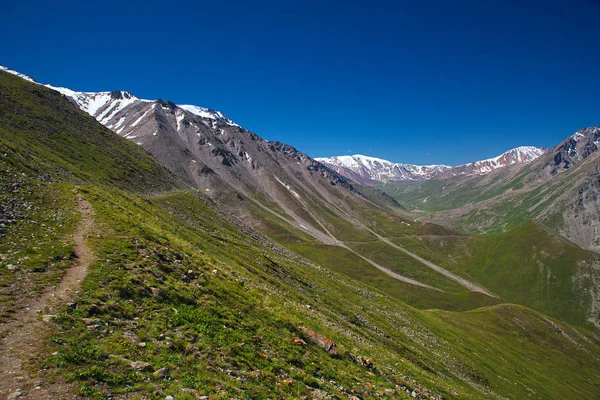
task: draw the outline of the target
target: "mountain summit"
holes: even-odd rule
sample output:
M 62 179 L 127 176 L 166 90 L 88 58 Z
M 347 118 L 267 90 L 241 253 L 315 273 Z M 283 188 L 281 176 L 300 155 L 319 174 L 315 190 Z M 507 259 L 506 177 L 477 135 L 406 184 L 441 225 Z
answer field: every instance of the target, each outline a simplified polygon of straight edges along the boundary
M 400 163 L 395 163 L 382 159 L 362 155 L 342 156 L 336 156 L 328 158 L 317 158 L 316 160 L 324 164 L 350 179 L 357 182 L 370 185 L 392 181 L 421 181 L 433 178 L 445 178 L 456 176 L 484 175 L 497 169 L 516 164 L 526 164 L 536 159 L 544 153 L 544 149 L 531 146 L 523 146 L 507 151 L 496 157 L 457 166 L 437 165 L 427 165 L 423 166 Z
M 178 107 L 204 119 L 208 119 L 224 123 L 231 126 L 239 126 L 225 115 L 221 112 L 209 108 L 192 105 L 176 105 L 168 101 L 140 99 L 131 93 L 119 90 L 115 91 L 97 92 L 82 92 L 62 87 L 57 87 L 47 84 L 42 85 L 57 91 L 64 95 L 79 108 L 88 113 L 101 123 L 119 134 L 123 133 L 127 127 L 127 119 L 124 115 L 132 116 L 130 112 L 131 108 L 139 109 L 145 111 L 156 102 L 172 108 Z M 0 65 L 0 70 L 16 75 L 31 82 L 41 84 L 32 78 L 16 71 Z M 143 119 L 138 119 L 138 125 Z M 137 124 L 131 124 L 134 128 Z

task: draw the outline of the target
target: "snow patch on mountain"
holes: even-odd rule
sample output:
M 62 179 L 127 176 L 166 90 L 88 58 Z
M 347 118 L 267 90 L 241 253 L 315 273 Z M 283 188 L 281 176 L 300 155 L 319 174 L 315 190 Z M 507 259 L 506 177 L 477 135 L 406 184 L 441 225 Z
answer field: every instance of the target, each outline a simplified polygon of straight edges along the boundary
M 489 173 L 497 169 L 516 164 L 526 164 L 538 158 L 545 150 L 531 146 L 522 146 L 488 159 L 456 166 L 438 165 L 417 165 L 391 162 L 383 159 L 361 155 L 343 156 L 338 156 L 327 158 L 316 158 L 316 160 L 332 168 L 341 174 L 360 183 L 372 184 L 380 182 L 397 181 L 420 181 L 438 177 L 448 177 L 460 175 L 481 175 Z
M 300 197 L 297 192 L 292 189 L 290 185 L 286 184 L 277 177 L 275 175 L 275 179 L 291 193 L 298 199 L 300 199 Z
M 223 112 L 213 110 L 208 108 L 191 105 L 177 105 L 181 108 L 203 118 L 214 119 L 212 120 L 220 121 L 232 126 L 240 126 L 234 122 L 222 113 Z
M 155 104 L 153 104 L 149 109 L 134 121 L 130 126 L 132 128 L 136 126 L 151 112 L 155 109 Z
M 16 71 L 0 65 L 0 70 L 20 77 L 28 81 L 35 83 L 37 83 L 35 80 L 28 76 L 24 74 L 22 74 Z
M 493 163 L 497 164 L 501 164 L 503 159 L 507 157 L 511 160 L 511 164 L 525 162 L 533 161 L 543 153 L 543 149 L 531 146 L 522 146 L 512 149 L 498 156 L 484 160 L 478 161 L 471 164 Z

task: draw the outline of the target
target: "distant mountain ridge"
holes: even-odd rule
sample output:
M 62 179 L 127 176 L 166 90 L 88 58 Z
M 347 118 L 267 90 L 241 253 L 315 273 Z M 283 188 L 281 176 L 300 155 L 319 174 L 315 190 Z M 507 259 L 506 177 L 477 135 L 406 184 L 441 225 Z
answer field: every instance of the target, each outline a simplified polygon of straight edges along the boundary
M 507 151 L 496 157 L 457 166 L 437 165 L 427 165 L 423 166 L 400 163 L 395 163 L 382 159 L 362 155 L 342 156 L 336 156 L 328 158 L 315 158 L 319 162 L 323 163 L 345 177 L 362 184 L 373 185 L 395 181 L 422 181 L 434 178 L 442 179 L 457 176 L 485 175 L 495 170 L 511 165 L 520 165 L 532 162 L 544 153 L 544 149 L 531 146 L 523 146 Z

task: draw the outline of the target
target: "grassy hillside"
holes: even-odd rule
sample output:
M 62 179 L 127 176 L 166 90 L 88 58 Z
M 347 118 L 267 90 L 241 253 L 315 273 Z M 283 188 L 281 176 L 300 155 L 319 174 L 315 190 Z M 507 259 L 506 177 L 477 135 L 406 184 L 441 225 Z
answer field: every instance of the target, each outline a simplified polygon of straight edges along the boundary
M 554 230 L 570 238 L 584 248 L 598 250 L 598 239 L 594 233 L 598 224 L 597 202 L 598 196 L 598 173 L 600 162 L 600 153 L 595 152 L 575 168 L 564 170 L 549 181 L 520 192 L 508 192 L 503 195 L 458 211 L 452 217 L 453 223 L 465 231 L 481 231 L 490 233 L 499 232 L 516 226 L 528 220 L 535 219 L 540 221 Z M 585 235 L 586 230 L 593 233 Z M 440 217 L 434 215 L 435 220 Z
M 92 202 L 101 231 L 93 241 L 99 257 L 84 285 L 76 310 L 60 313 L 57 321 L 60 327 L 50 350 L 58 352 L 44 363 L 60 369 L 87 396 L 101 398 L 107 393 L 144 393 L 157 398 L 169 393 L 185 399 L 192 389 L 215 398 L 245 397 L 315 397 L 322 391 L 344 397 L 355 394 L 368 398 L 405 396 L 405 387 L 418 393 L 479 398 L 501 395 L 517 398 L 525 390 L 534 392 L 536 398 L 545 398 L 571 367 L 579 371 L 555 392 L 588 398 L 596 389 L 587 381 L 598 382 L 597 336 L 580 331 L 521 307 L 507 306 L 482 309 L 472 314 L 419 311 L 397 302 L 367 286 L 261 246 L 216 215 L 193 193 L 177 193 L 147 200 L 131 194 L 80 187 L 79 192 Z M 338 355 L 332 355 L 312 343 L 301 327 L 306 326 L 336 342 Z M 148 371 L 133 371 L 126 360 L 149 362 Z M 171 379 L 160 379 L 151 372 L 165 367 Z M 538 371 L 534 381 L 520 375 L 524 371 Z M 295 344 L 295 338 L 303 339 L 306 344 Z M 552 364 L 554 373 L 544 372 Z
M 352 183 L 352 186 L 363 195 L 369 199 L 376 204 L 389 208 L 392 210 L 405 210 L 405 207 L 399 203 L 391 196 L 387 194 L 383 191 L 371 186 L 363 185 L 356 183 Z
M 434 237 L 421 237 L 417 239 L 394 239 L 397 243 L 407 246 L 422 255 L 434 260 L 449 270 L 462 274 L 487 287 L 507 301 L 528 306 L 551 316 L 576 324 L 590 327 L 599 326 L 600 312 L 597 305 L 599 297 L 598 291 L 600 256 L 593 252 L 585 250 L 535 222 L 527 222 L 502 234 L 479 236 Z
M 85 113 L 72 105 L 64 96 L 59 93 L 31 83 L 0 70 L 0 148 L 6 162 L 12 167 L 27 171 L 34 164 L 39 172 L 74 183 L 92 182 L 124 189 L 151 192 L 158 192 L 172 189 L 182 185 L 174 182 L 170 173 L 158 164 L 138 146 L 114 134 L 103 127 Z
M 600 278 L 597 271 L 598 257 L 595 253 L 584 250 L 537 224 L 528 223 L 502 234 L 473 237 L 433 224 L 413 221 L 381 211 L 361 209 L 354 212 L 361 220 L 349 219 L 339 226 L 332 215 L 317 214 L 336 238 L 349 248 L 321 244 L 293 232 L 274 219 L 269 220 L 271 229 L 265 231 L 283 245 L 317 263 L 324 264 L 335 271 L 369 284 L 400 300 L 420 309 L 437 308 L 452 311 L 462 311 L 504 302 L 521 304 L 568 322 L 594 329 L 600 317 L 598 310 L 599 293 L 595 289 Z M 496 299 L 467 290 L 462 286 L 374 236 L 378 234 L 436 264 L 487 289 L 502 299 Z M 352 251 L 390 270 L 438 289 L 432 290 L 400 281 L 375 268 Z M 363 229 L 357 230 L 356 226 L 364 222 Z
M 313 243 L 306 244 L 288 244 L 286 247 L 314 262 L 327 268 L 378 289 L 390 296 L 419 309 L 440 309 L 456 311 L 468 310 L 498 303 L 498 300 L 481 294 L 466 290 L 460 287 L 454 291 L 446 292 L 438 290 L 433 290 L 400 281 L 377 269 L 350 251 L 341 247 Z M 452 285 L 452 282 L 439 275 L 434 275 L 433 281 L 441 281 L 445 284 Z M 393 254 L 393 249 L 386 249 L 386 253 L 381 256 L 388 256 Z M 394 264 L 384 264 L 389 267 L 393 270 Z M 429 270 L 422 271 L 431 274 Z
M 205 395 L 215 399 L 244 398 L 475 398 L 597 398 L 600 385 L 600 339 L 595 333 L 563 323 L 521 306 L 503 304 L 465 312 L 418 310 L 364 282 L 333 271 L 337 255 L 314 246 L 319 262 L 311 262 L 256 235 L 247 235 L 215 211 L 199 192 L 178 190 L 171 177 L 148 156 L 66 105 L 53 92 L 0 73 L 3 100 L 11 104 L 10 96 L 23 96 L 13 112 L 25 124 L 28 112 L 50 114 L 53 126 L 76 116 L 54 142 L 45 130 L 26 129 L 27 141 L 18 137 L 19 127 L 5 124 L 1 113 L 3 154 L 1 184 L 12 191 L 2 191 L 3 231 L 0 237 L 2 289 L 13 289 L 29 281 L 38 289 L 16 294 L 29 297 L 60 279 L 60 271 L 72 264 L 72 234 L 78 219 L 74 202 L 80 195 L 94 206 L 95 234 L 87 238 L 96 255 L 75 304 L 57 311 L 55 328 L 32 368 L 43 368 L 65 378 L 79 395 L 86 398 L 163 398 L 192 399 Z M 407 240 L 428 226 L 380 217 L 378 232 L 414 233 Z M 0 305 L 5 319 L 12 314 L 3 301 Z M 105 143 L 85 150 L 104 137 Z M 309 241 L 300 242 L 309 254 Z M 97 128 L 97 137 L 86 128 Z M 7 268 L 18 261 L 19 269 Z M 349 232 L 348 238 L 363 236 Z
M 409 209 L 432 212 L 451 210 L 485 201 L 510 191 L 519 191 L 525 187 L 524 181 L 529 171 L 521 166 L 511 166 L 493 172 L 487 175 L 467 177 L 461 176 L 444 179 L 433 179 L 420 182 L 409 181 L 401 182 L 392 182 L 376 186 L 399 202 L 404 202 Z
M 282 220 L 261 209 L 253 209 L 255 219 L 261 222 L 259 226 L 264 233 L 283 246 L 301 255 L 314 262 L 373 286 L 396 298 L 421 309 L 441 308 L 447 310 L 467 310 L 499 303 L 497 299 L 471 291 L 424 265 L 420 262 L 380 240 L 376 235 L 393 238 L 398 237 L 414 237 L 418 235 L 456 235 L 456 232 L 434 224 L 416 223 L 382 209 L 373 208 L 360 208 L 349 201 L 348 207 L 357 207 L 347 213 L 332 209 L 322 203 L 314 202 L 312 210 L 314 216 L 323 224 L 337 244 L 324 244 Z M 400 281 L 373 266 L 368 259 L 393 272 L 433 287 L 434 290 Z M 346 215 L 346 219 L 340 219 L 340 215 Z

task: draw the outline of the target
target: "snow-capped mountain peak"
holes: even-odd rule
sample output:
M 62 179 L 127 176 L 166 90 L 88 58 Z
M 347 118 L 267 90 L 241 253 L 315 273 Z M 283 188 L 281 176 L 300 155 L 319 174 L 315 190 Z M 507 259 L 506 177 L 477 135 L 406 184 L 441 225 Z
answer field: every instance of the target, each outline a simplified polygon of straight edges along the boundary
M 2 65 L 0 65 L 0 70 L 20 77 L 28 81 L 32 82 L 37 83 L 35 80 L 28 76 L 24 74 L 22 74 L 14 70 L 8 68 Z
M 510 164 L 526 162 L 532 161 L 538 157 L 543 153 L 543 149 L 531 146 L 521 146 L 505 152 L 498 156 L 488 159 L 475 162 L 476 163 L 481 163 L 490 162 L 497 163 Z
M 73 101 L 81 109 L 94 117 L 101 123 L 106 125 L 110 119 L 122 110 L 131 105 L 137 102 L 151 102 L 151 100 L 140 99 L 128 92 L 123 91 L 103 92 L 79 92 L 66 88 L 56 87 L 49 85 L 44 85 L 61 93 Z
M 445 165 L 416 165 L 391 162 L 383 159 L 361 155 L 343 156 L 338 156 L 327 158 L 317 158 L 316 160 L 328 166 L 343 175 L 357 182 L 367 184 L 374 184 L 391 181 L 420 181 L 438 177 L 442 178 L 459 175 L 481 175 L 489 173 L 496 169 L 515 164 L 526 164 L 538 158 L 545 150 L 531 146 L 522 146 L 503 153 L 496 157 L 452 167 Z
M 99 92 L 80 92 L 67 88 L 54 86 L 46 84 L 44 86 L 57 91 L 64 95 L 77 105 L 81 109 L 96 118 L 99 122 L 112 129 L 119 123 L 112 120 L 127 108 L 143 103 L 151 103 L 155 101 L 151 100 L 141 99 L 131 93 L 125 91 Z M 234 122 L 221 112 L 208 108 L 191 105 L 181 105 L 180 108 L 200 117 L 225 123 L 229 125 L 239 127 L 239 125 Z M 0 65 L 0 70 L 16 75 L 31 82 L 41 84 L 28 76 L 20 73 L 16 71 Z
M 391 162 L 383 159 L 367 156 L 358 154 L 353 156 L 348 155 L 333 157 L 335 159 L 339 162 L 340 165 L 350 168 L 356 168 L 362 166 L 383 166 L 394 165 Z

